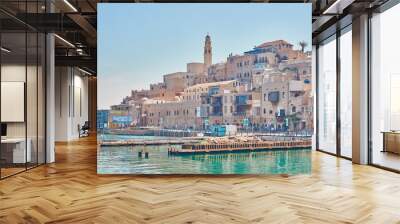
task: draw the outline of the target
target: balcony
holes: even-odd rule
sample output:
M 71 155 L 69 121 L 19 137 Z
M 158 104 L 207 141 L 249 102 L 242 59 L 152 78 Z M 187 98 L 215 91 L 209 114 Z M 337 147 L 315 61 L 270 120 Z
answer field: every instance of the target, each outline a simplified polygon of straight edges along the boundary
M 212 102 L 210 105 L 213 107 L 222 107 L 222 102 Z
M 252 102 L 251 100 L 247 100 L 243 101 L 237 101 L 233 102 L 236 104 L 234 105 L 241 106 L 249 106 L 253 103 Z
M 223 116 L 223 113 L 219 111 L 217 112 L 213 112 L 209 115 L 212 116 Z
M 212 97 L 211 102 L 211 106 L 214 107 L 222 107 L 223 103 L 222 102 L 222 97 L 220 96 L 216 97 Z
M 211 114 L 209 115 L 214 116 L 221 116 L 223 115 L 222 106 L 221 107 L 222 103 L 221 105 L 212 105 L 211 110 Z
M 234 112 L 233 115 L 236 116 L 243 116 L 243 117 L 247 116 L 247 112 L 245 111 L 237 111 L 239 112 Z
M 250 106 L 251 104 L 251 95 L 243 95 L 239 96 L 236 96 L 235 99 L 234 104 L 237 106 Z

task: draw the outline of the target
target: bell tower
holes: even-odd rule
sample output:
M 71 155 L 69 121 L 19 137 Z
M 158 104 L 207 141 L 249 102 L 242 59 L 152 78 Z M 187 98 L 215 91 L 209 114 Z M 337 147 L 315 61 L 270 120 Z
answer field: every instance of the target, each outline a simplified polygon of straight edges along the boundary
M 204 52 L 204 69 L 206 73 L 208 69 L 211 66 L 212 62 L 212 52 L 211 39 L 208 33 L 205 39 Z

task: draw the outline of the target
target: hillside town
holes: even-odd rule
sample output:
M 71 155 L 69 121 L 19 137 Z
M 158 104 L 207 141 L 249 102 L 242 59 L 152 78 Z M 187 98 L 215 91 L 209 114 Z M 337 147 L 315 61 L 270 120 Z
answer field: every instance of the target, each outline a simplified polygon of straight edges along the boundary
M 251 127 L 252 131 L 281 132 L 290 131 L 294 132 L 311 131 L 313 126 L 313 99 L 311 78 L 311 52 L 305 50 L 307 43 L 300 41 L 298 48 L 284 40 L 278 40 L 262 43 L 250 50 L 236 55 L 230 53 L 225 62 L 213 63 L 211 36 L 207 35 L 204 42 L 203 62 L 191 62 L 186 64 L 187 70 L 163 75 L 163 82 L 151 84 L 148 89 L 134 90 L 118 104 L 111 106 L 109 110 L 98 110 L 97 129 L 127 129 L 140 127 L 185 130 L 205 131 L 211 127 L 220 125 L 235 126 L 239 129 Z

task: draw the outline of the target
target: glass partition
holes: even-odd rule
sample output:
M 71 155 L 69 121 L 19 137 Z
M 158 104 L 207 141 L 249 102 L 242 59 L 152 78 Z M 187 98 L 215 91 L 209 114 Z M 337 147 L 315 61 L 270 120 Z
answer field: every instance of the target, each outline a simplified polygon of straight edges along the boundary
M 1 49 L 0 64 L 0 81 L 1 103 L 0 107 L 1 133 L 0 156 L 0 178 L 4 178 L 36 166 L 45 163 L 45 94 L 46 90 L 45 81 L 45 60 L 46 56 L 45 49 L 46 40 L 44 34 L 26 24 L 0 12 L 0 45 Z M 18 13 L 30 13 L 43 12 L 44 1 L 21 2 L 21 0 L 18 4 Z M 7 3 L 1 2 L 0 7 Z M 8 3 L 12 6 L 16 5 L 13 3 Z M 13 22 L 12 26 L 8 25 Z
M 396 28 L 400 19 L 400 5 L 397 5 L 384 12 L 373 16 L 371 20 L 372 38 L 372 45 L 371 54 L 372 58 L 371 89 L 370 108 L 371 132 L 372 148 L 371 161 L 373 164 L 397 170 L 400 170 L 400 102 L 399 98 L 400 94 L 400 70 L 398 56 L 398 52 L 400 52 L 400 34 Z
M 352 158 L 352 38 L 351 25 L 342 31 L 340 38 L 340 98 L 340 151 L 341 155 L 348 158 Z
M 336 123 L 336 93 L 337 95 L 336 86 L 336 36 L 333 36 L 319 45 L 318 52 L 318 87 L 317 91 L 318 97 L 317 105 L 318 109 L 318 140 L 317 138 L 318 146 L 317 150 L 320 150 L 336 154 L 336 134 L 337 130 Z
M 2 166 L 1 175 L 4 177 L 26 170 L 26 162 L 30 162 L 31 155 L 31 151 L 27 150 L 27 134 L 25 102 L 26 104 L 26 80 L 27 71 L 26 60 L 27 56 L 26 47 L 26 32 L 3 33 L 1 35 L 1 88 L 1 133 L 1 156 Z M 29 150 L 29 142 L 28 147 Z

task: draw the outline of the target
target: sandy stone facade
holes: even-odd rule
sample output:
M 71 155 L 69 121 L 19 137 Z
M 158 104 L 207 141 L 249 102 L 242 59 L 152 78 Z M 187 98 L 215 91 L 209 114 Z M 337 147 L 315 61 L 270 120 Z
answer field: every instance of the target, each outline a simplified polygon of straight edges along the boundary
M 268 42 L 263 43 L 244 53 L 239 55 L 230 54 L 224 62 L 212 64 L 212 54 L 211 37 L 207 34 L 204 44 L 204 61 L 187 63 L 187 71 L 170 73 L 163 76 L 163 82 L 151 84 L 149 90 L 133 90 L 131 95 L 123 99 L 122 104 L 129 106 L 133 119 L 132 125 L 137 126 L 157 127 L 173 129 L 181 129 L 204 130 L 208 127 L 215 124 L 225 124 L 236 125 L 240 128 L 249 125 L 254 129 L 264 131 L 292 131 L 311 130 L 313 126 L 313 99 L 311 79 L 311 57 L 309 53 L 294 49 L 293 45 L 283 40 Z

